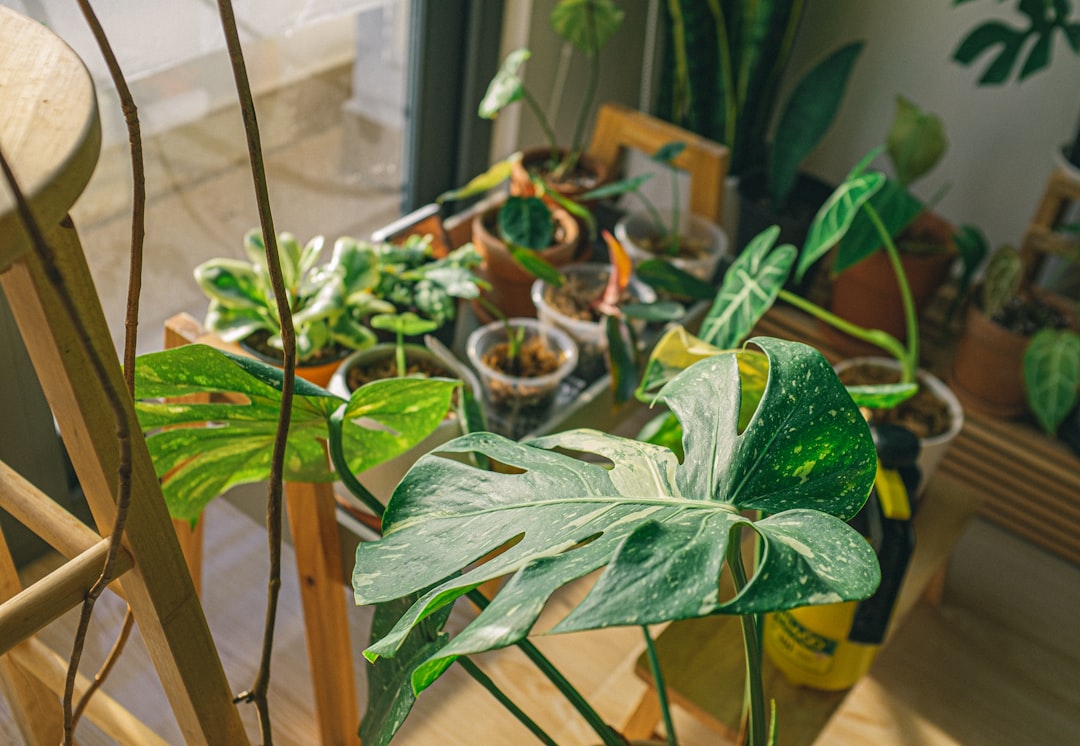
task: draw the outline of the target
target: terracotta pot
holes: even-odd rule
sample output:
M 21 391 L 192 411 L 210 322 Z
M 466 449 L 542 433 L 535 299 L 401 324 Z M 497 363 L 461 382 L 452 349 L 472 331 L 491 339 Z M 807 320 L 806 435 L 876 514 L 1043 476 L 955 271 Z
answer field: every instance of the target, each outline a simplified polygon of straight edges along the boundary
M 351 351 L 342 349 L 339 355 L 324 362 L 311 364 L 305 363 L 297 363 L 294 375 L 308 382 L 326 389 L 334 373 Z M 238 344 L 245 353 L 258 360 L 278 368 L 282 368 L 282 357 L 270 357 L 249 344 L 244 339 Z
M 566 179 L 560 182 L 553 182 L 546 176 L 546 169 L 541 167 L 550 159 L 552 150 L 548 147 L 535 147 L 523 151 L 522 158 L 513 165 L 510 184 L 510 194 L 521 196 L 531 196 L 535 191 L 529 173 L 539 171 L 544 174 L 544 181 L 548 189 L 555 191 L 563 196 L 573 199 L 584 193 L 607 183 L 611 178 L 607 166 L 584 153 L 580 156 L 575 174 L 578 178 Z M 564 148 L 557 150 L 561 158 L 566 152 Z
M 885 251 L 879 250 L 863 261 L 844 270 L 833 281 L 830 311 L 864 328 L 884 330 L 902 342 L 907 340 L 901 299 L 895 275 Z M 946 279 L 957 252 L 952 236 L 956 230 L 946 221 L 931 212 L 923 212 L 905 232 L 903 237 L 943 246 L 943 251 L 925 254 L 901 253 L 901 262 L 908 280 L 916 310 L 920 314 Z M 823 334 L 829 343 L 844 354 L 879 354 L 880 350 L 826 326 Z
M 1009 418 L 1023 415 L 1028 408 L 1023 375 L 1023 355 L 1031 338 L 996 324 L 972 304 L 967 313 L 965 330 L 958 342 L 949 381 L 953 390 L 966 408 L 996 417 Z
M 490 208 L 475 216 L 472 223 L 473 244 L 484 259 L 478 273 L 491 287 L 483 296 L 508 317 L 536 317 L 536 308 L 530 297 L 530 288 L 536 278 L 523 269 L 514 259 L 503 241 L 496 235 L 494 227 L 500 205 Z M 581 253 L 582 242 L 579 224 L 564 210 L 554 210 L 553 214 L 562 232 L 563 241 L 538 253 L 540 257 L 555 267 L 562 267 L 585 258 Z M 490 320 L 490 315 L 479 302 L 473 301 L 473 309 L 482 320 Z

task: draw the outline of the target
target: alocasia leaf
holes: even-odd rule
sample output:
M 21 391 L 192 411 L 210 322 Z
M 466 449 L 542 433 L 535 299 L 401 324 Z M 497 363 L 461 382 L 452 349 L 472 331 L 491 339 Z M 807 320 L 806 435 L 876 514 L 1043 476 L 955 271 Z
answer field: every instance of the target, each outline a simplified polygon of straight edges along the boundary
M 464 436 L 420 459 L 398 487 L 384 517 L 384 538 L 359 546 L 353 584 L 357 604 L 379 603 L 431 587 L 382 640 L 364 652 L 369 659 L 395 654 L 415 623 L 487 580 L 514 573 L 496 599 L 444 649 L 414 672 L 414 689 L 421 690 L 443 670 L 446 658 L 511 645 L 527 635 L 550 595 L 564 584 L 604 567 L 593 591 L 553 630 L 561 632 L 613 625 L 646 624 L 718 613 L 754 613 L 869 596 L 879 583 L 880 571 L 868 542 L 844 523 L 863 505 L 875 475 L 875 451 L 867 426 L 826 361 L 812 347 L 763 337 L 753 341 L 769 358 L 769 378 L 761 403 L 743 430 L 739 428 L 741 385 L 736 353 L 720 354 L 693 365 L 662 389 L 661 398 L 683 422 L 685 459 L 680 463 L 668 449 L 591 430 L 577 430 L 519 443 L 486 432 Z M 757 532 L 763 544 L 762 562 L 744 589 L 732 599 L 719 598 L 717 587 L 729 541 L 737 540 L 743 528 Z M 443 456 L 477 452 L 515 468 L 513 473 L 488 472 Z M 498 548 L 506 550 L 462 575 L 456 574 Z M 608 465 L 577 459 L 571 453 L 596 454 Z M 745 510 L 762 510 L 768 517 L 755 522 L 743 516 Z
M 531 55 L 530 50 L 522 48 L 511 52 L 506 58 L 490 84 L 478 108 L 478 113 L 481 118 L 492 119 L 506 106 L 522 98 L 524 94 L 524 87 L 518 73 L 519 69 Z
M 796 278 L 801 280 L 808 269 L 844 237 L 858 213 L 861 206 L 880 189 L 886 180 L 883 174 L 876 172 L 870 172 L 850 178 L 839 186 L 820 209 L 812 222 L 799 258 L 796 274 Z
M 1026 349 L 1023 363 L 1028 402 L 1040 425 L 1046 433 L 1053 435 L 1076 403 L 1080 384 L 1080 335 L 1070 330 L 1059 330 L 1043 329 L 1034 336 Z

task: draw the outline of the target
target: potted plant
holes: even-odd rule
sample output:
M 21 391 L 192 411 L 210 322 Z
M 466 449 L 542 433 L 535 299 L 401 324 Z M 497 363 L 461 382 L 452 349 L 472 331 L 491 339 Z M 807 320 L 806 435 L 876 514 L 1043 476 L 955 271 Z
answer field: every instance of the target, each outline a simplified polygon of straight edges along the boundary
M 671 208 L 664 211 L 659 210 L 638 187 L 653 175 L 645 174 L 635 179 L 634 188 L 629 191 L 643 203 L 644 211 L 629 212 L 616 222 L 614 234 L 635 265 L 653 258 L 659 258 L 669 261 L 677 267 L 705 282 L 711 281 L 728 246 L 727 235 L 720 226 L 698 215 L 682 210 L 680 206 L 679 181 L 672 162 L 685 148 L 685 143 L 673 142 L 660 147 L 649 159 L 667 168 L 671 186 Z M 619 191 L 602 187 L 590 193 L 596 198 L 615 194 Z M 608 186 L 618 186 L 620 182 Z
M 729 172 L 733 185 L 728 191 L 724 224 L 739 251 L 751 237 L 772 224 L 782 225 L 782 241 L 801 244 L 810 219 L 832 188 L 798 169 L 801 161 L 812 151 L 829 127 L 840 104 L 852 66 L 863 44 L 855 43 L 833 52 L 797 82 L 781 116 L 777 117 L 779 86 L 788 64 L 803 11 L 803 3 L 785 0 L 748 4 L 711 3 L 706 0 L 677 0 L 666 4 L 666 41 L 661 90 L 669 92 L 658 100 L 659 116 L 728 146 L 731 153 Z
M 908 285 L 915 314 L 919 314 L 944 282 L 958 253 L 954 237 L 956 229 L 911 193 L 910 185 L 938 164 L 947 146 L 943 124 L 937 116 L 924 112 L 906 98 L 898 97 L 896 110 L 887 138 L 885 150 L 893 174 L 871 198 L 871 206 L 884 222 L 885 230 L 895 241 Z M 833 254 L 830 311 L 862 327 L 880 329 L 903 341 L 907 332 L 905 300 L 901 297 L 889 256 L 882 248 L 881 232 L 866 212 L 861 212 Z M 866 354 L 871 350 L 864 344 L 827 327 L 829 342 L 847 354 Z
M 541 322 L 565 330 L 577 342 L 579 357 L 576 375 L 590 383 L 609 370 L 617 402 L 625 401 L 632 394 L 638 375 L 639 339 L 647 321 L 674 321 L 685 316 L 685 308 L 675 301 L 660 301 L 653 288 L 633 276 L 631 259 L 618 240 L 605 230 L 604 235 L 611 261 L 607 264 L 593 263 L 572 265 L 565 270 L 564 282 L 556 286 L 539 279 L 534 282 L 531 292 Z
M 599 53 L 621 24 L 625 13 L 609 0 L 559 0 L 549 18 L 556 33 L 586 57 L 587 85 L 569 145 L 561 147 L 555 132 L 542 107 L 526 87 L 519 71 L 532 54 L 526 49 L 518 49 L 508 55 L 491 82 L 479 106 L 479 116 L 492 120 L 507 106 L 523 100 L 540 125 L 548 140 L 546 145 L 526 152 L 523 158 L 514 165 L 515 176 L 511 186 L 514 193 L 528 195 L 534 192 L 534 175 L 539 176 L 547 185 L 550 191 L 573 197 L 598 186 L 606 180 L 606 169 L 583 154 L 585 127 L 595 103 L 599 66 Z
M 948 423 L 944 431 L 931 434 L 917 430 L 921 440 L 919 462 L 924 486 L 962 424 L 962 408 L 945 385 L 919 368 L 919 337 L 918 320 L 902 264 L 898 260 L 899 252 L 886 227 L 897 206 L 889 201 L 881 204 L 882 214 L 873 206 L 873 197 L 887 181 L 883 173 L 865 170 L 876 155 L 876 150 L 860 162 L 833 194 L 815 218 L 801 252 L 789 244 L 776 245 L 780 230 L 776 225 L 756 237 L 733 263 L 696 337 L 679 328 L 668 332 L 655 346 L 638 391 L 643 398 L 695 359 L 712 356 L 741 342 L 778 298 L 860 341 L 888 353 L 887 371 L 868 381 L 852 381 L 852 372 L 840 372 L 853 398 L 879 421 L 899 421 L 911 430 L 917 427 L 910 419 L 911 406 L 901 406 L 918 396 L 918 408 L 928 398 L 941 398 L 948 416 L 933 418 Z M 893 278 L 903 302 L 906 328 L 905 343 L 883 330 L 859 326 L 784 288 L 797 261 L 796 280 L 846 236 L 859 212 L 869 216 L 896 272 Z M 671 423 L 669 418 L 654 423 L 655 436 L 671 440 Z
M 997 417 L 1017 417 L 1031 410 L 1046 433 L 1053 435 L 1076 403 L 1076 393 L 1080 383 L 1080 335 L 1073 329 L 1064 303 L 1024 282 L 1025 270 L 1020 254 L 1011 246 L 1003 245 L 996 250 L 987 264 L 981 284 L 974 289 L 967 313 L 964 330 L 957 343 L 950 375 L 950 383 L 966 407 Z
M 375 336 L 364 321 L 373 312 L 392 312 L 395 307 L 374 294 L 376 256 L 374 247 L 344 236 L 336 241 L 329 262 L 317 264 L 325 243 L 323 236 L 316 237 L 302 247 L 292 234 L 283 233 L 278 237 L 283 275 L 296 334 L 297 362 L 308 365 L 307 375 L 318 384 L 325 385 L 336 367 L 349 351 L 375 344 Z M 282 345 L 279 317 L 267 267 L 262 234 L 256 229 L 245 234 L 243 245 L 248 260 L 228 258 L 212 259 L 197 266 L 194 271 L 195 279 L 210 301 L 204 325 L 227 342 L 238 342 L 267 361 L 280 362 Z
M 360 483 L 381 502 L 385 502 L 400 479 L 419 456 L 465 432 L 483 428 L 483 415 L 475 407 L 474 393 L 480 390 L 472 372 L 453 358 L 449 351 L 434 339 L 426 338 L 428 346 L 406 343 L 406 338 L 418 338 L 435 330 L 438 322 L 421 318 L 410 312 L 399 314 L 380 314 L 371 318 L 370 323 L 373 328 L 391 332 L 395 339 L 394 343 L 383 343 L 354 353 L 344 360 L 332 377 L 328 389 L 342 398 L 350 398 L 355 391 L 372 382 L 397 378 L 436 378 L 461 380 L 464 386 L 455 393 L 454 404 L 436 428 L 422 440 L 403 453 L 370 467 L 357 476 Z M 367 507 L 345 500 L 345 506 L 354 513 Z
M 865 423 L 824 359 L 807 346 L 762 337 L 745 350 L 728 352 L 695 364 L 666 385 L 660 396 L 685 424 L 684 458 L 657 446 L 589 430 L 574 430 L 519 443 L 486 432 L 465 436 L 420 459 L 395 492 L 383 516 L 383 538 L 359 546 L 353 584 L 357 604 L 376 604 L 376 638 L 365 652 L 384 697 L 364 715 L 363 742 L 386 744 L 404 719 L 415 697 L 455 661 L 472 668 L 471 655 L 517 643 L 533 658 L 527 637 L 548 597 L 561 586 L 596 570 L 603 570 L 586 598 L 553 628 L 553 634 L 627 624 L 641 626 L 651 650 L 647 625 L 714 614 L 740 614 L 746 645 L 750 744 L 766 743 L 766 705 L 761 687 L 760 622 L 762 613 L 808 604 L 868 597 L 881 579 L 870 545 L 844 522 L 862 507 L 875 473 L 874 447 Z M 451 640 L 443 629 L 452 604 L 486 581 L 513 574 L 490 603 L 477 599 L 484 611 Z M 611 745 L 625 743 L 556 670 L 547 673 L 596 731 L 598 741 Z M 760 566 L 746 570 L 740 538 L 742 530 L 752 528 L 762 544 Z M 455 458 L 473 452 L 515 468 L 503 473 L 485 471 Z M 741 375 L 743 359 L 759 359 L 753 367 L 768 371 L 764 378 Z M 719 594 L 721 571 L 735 579 L 735 595 Z M 508 703 L 544 744 L 553 742 L 537 725 Z M 661 693 L 664 681 L 658 667 L 653 671 Z M 668 717 L 668 743 L 676 740 Z M 599 463 L 570 454 L 599 457 Z
M 577 367 L 578 349 L 572 338 L 564 332 L 529 318 L 501 318 L 475 330 L 468 337 L 466 351 L 468 359 L 477 374 L 483 395 L 488 425 L 491 430 L 516 439 L 533 431 L 550 417 L 561 383 Z

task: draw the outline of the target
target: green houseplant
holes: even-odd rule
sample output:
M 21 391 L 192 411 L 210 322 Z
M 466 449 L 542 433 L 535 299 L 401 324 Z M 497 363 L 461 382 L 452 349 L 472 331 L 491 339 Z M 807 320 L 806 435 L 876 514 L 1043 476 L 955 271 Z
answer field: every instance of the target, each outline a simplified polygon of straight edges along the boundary
M 518 443 L 485 432 L 465 436 L 422 458 L 397 488 L 383 517 L 383 539 L 360 546 L 353 581 L 357 603 L 396 604 L 388 613 L 401 617 L 379 625 L 377 641 L 365 653 L 391 681 L 381 684 L 383 714 L 369 710 L 365 721 L 381 727 L 364 731 L 365 743 L 386 743 L 404 719 L 413 698 L 454 662 L 486 650 L 523 643 L 549 595 L 563 584 L 604 568 L 590 594 L 552 630 L 557 632 L 654 623 L 717 613 L 742 614 L 751 685 L 751 743 L 765 743 L 765 704 L 759 687 L 758 615 L 799 605 L 865 597 L 874 591 L 880 576 L 872 549 L 842 521 L 862 506 L 874 476 L 874 448 L 864 421 L 823 358 L 809 347 L 773 339 L 756 339 L 747 351 L 725 353 L 695 365 L 670 382 L 660 394 L 686 426 L 685 455 L 681 463 L 665 448 L 587 430 L 577 430 Z M 485 581 L 513 573 L 512 578 L 474 621 L 451 641 L 440 631 L 451 604 Z M 749 576 L 742 562 L 739 538 L 743 529 L 752 529 L 764 546 L 760 566 Z M 491 473 L 447 456 L 474 453 L 517 468 L 511 473 Z M 732 598 L 719 598 L 716 581 L 726 563 L 739 589 Z M 586 715 L 605 745 L 622 742 L 594 713 Z M 755 358 L 765 377 L 740 375 L 740 358 Z M 598 454 L 612 465 L 585 462 L 561 452 Z M 769 516 L 755 522 L 741 516 L 744 509 Z M 467 570 L 479 556 L 486 560 Z
M 584 145 L 585 126 L 594 106 L 597 88 L 600 52 L 621 24 L 625 13 L 609 0 L 560 0 L 552 11 L 550 22 L 555 32 L 586 58 L 587 78 L 586 90 L 576 118 L 574 131 L 568 146 L 561 148 L 558 138 L 542 107 L 526 87 L 520 73 L 521 68 L 531 55 L 528 49 L 518 49 L 509 54 L 491 82 L 479 106 L 479 116 L 492 120 L 507 106 L 523 100 L 540 125 L 548 141 L 546 147 L 524 164 L 521 173 L 524 180 L 520 186 L 528 188 L 527 167 L 534 167 L 548 175 L 552 186 L 568 182 L 578 168 Z
M 1026 284 L 1023 261 L 1015 248 L 1004 244 L 992 254 L 980 283 L 972 294 L 964 330 L 957 344 L 950 380 L 965 405 L 994 416 L 1013 417 L 1031 411 L 1045 432 L 1053 436 L 1075 404 L 1080 383 L 1080 334 L 1071 327 L 1063 303 L 1055 303 L 1049 296 Z

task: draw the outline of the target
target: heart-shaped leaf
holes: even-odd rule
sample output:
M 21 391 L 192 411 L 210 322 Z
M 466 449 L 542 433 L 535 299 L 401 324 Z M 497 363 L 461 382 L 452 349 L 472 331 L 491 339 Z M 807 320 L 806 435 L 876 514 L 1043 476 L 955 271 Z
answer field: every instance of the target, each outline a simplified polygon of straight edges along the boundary
M 1023 363 L 1028 402 L 1040 425 L 1047 434 L 1054 435 L 1064 419 L 1076 404 L 1080 382 L 1080 336 L 1074 331 L 1043 329 L 1034 336 L 1026 349 Z
M 865 501 L 875 474 L 875 451 L 868 427 L 830 367 L 817 351 L 799 343 L 763 338 L 753 341 L 769 358 L 769 378 L 761 403 L 743 430 L 739 429 L 741 385 L 736 353 L 725 353 L 697 363 L 667 385 L 660 395 L 684 425 L 684 462 L 667 449 L 590 430 L 577 430 L 520 443 L 487 433 L 467 435 L 420 459 L 396 490 L 384 517 L 384 538 L 359 546 L 353 580 L 356 603 L 378 603 L 431 587 L 387 635 L 364 653 L 371 659 L 396 653 L 412 626 L 488 579 L 514 574 L 489 607 L 434 658 L 418 668 L 412 680 L 417 691 L 434 680 L 450 656 L 470 654 L 515 643 L 527 635 L 548 597 L 563 584 L 605 567 L 593 590 L 553 631 L 569 631 L 614 625 L 647 624 L 718 613 L 756 613 L 869 596 L 881 578 L 874 554 L 866 540 L 844 523 Z M 718 583 L 729 541 L 737 540 L 743 527 L 757 532 L 764 546 L 760 566 L 742 591 L 729 600 L 718 596 Z M 443 456 L 477 452 L 514 468 L 512 473 L 487 472 Z M 576 459 L 565 452 L 595 454 L 609 465 Z M 744 510 L 761 510 L 770 517 L 755 522 L 743 517 Z M 456 573 L 483 558 L 488 559 L 461 576 Z
M 819 210 L 811 224 L 799 260 L 796 277 L 801 280 L 807 270 L 844 237 L 863 204 L 880 189 L 885 182 L 885 175 L 875 172 L 870 172 L 848 179 L 837 188 Z

